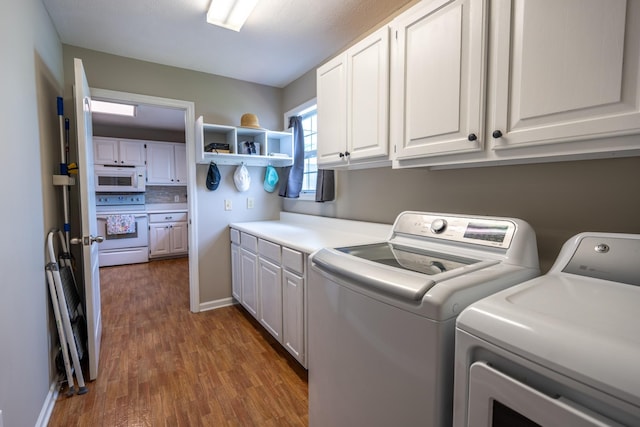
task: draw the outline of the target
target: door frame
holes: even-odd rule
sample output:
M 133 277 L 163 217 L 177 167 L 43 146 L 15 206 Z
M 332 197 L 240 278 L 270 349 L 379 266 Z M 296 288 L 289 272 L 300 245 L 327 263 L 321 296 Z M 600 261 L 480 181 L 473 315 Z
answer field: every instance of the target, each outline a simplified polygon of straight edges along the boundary
M 106 100 L 144 104 L 160 107 L 165 107 L 183 110 L 185 114 L 185 140 L 187 152 L 187 167 L 188 177 L 187 190 L 189 237 L 189 247 L 188 251 L 189 263 L 189 291 L 190 311 L 196 313 L 200 312 L 198 253 L 196 182 L 195 132 L 195 102 L 166 98 L 95 88 L 91 87 L 92 98 Z

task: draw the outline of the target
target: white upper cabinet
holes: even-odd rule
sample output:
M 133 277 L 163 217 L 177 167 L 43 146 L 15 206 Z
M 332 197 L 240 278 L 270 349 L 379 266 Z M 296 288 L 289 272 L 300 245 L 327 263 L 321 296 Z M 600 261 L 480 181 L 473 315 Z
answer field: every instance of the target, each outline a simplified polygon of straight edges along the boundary
M 491 42 L 493 46 L 491 67 L 495 71 L 491 77 L 490 132 L 498 131 L 503 135 L 493 140 L 491 146 L 496 150 L 507 148 L 555 143 L 637 133 L 640 129 L 640 75 L 639 71 L 640 9 L 637 1 L 611 0 L 516 1 L 496 0 L 493 15 Z
M 619 0 L 574 0 L 552 1 L 528 0 L 425 0 L 395 18 L 391 28 L 397 35 L 392 42 L 391 127 L 394 167 L 487 165 L 634 155 L 640 154 L 640 51 L 640 2 Z
M 145 141 L 125 140 L 112 138 L 94 137 L 93 141 L 94 145 L 94 163 L 100 165 L 138 166 L 144 166 L 146 157 L 145 152 Z
M 147 184 L 156 185 L 187 185 L 186 155 L 186 148 L 185 144 L 177 143 L 147 142 Z
M 317 69 L 318 138 L 318 164 L 323 167 L 347 167 L 355 165 L 380 166 L 390 164 L 389 157 L 388 129 L 389 123 L 389 28 L 385 26 Z
M 394 34 L 392 50 L 392 97 L 391 116 L 392 140 L 395 146 L 394 159 L 404 159 L 444 154 L 478 151 L 483 148 L 484 128 L 484 106 L 486 2 L 482 0 L 441 0 L 439 1 L 423 2 L 396 18 L 392 27 Z

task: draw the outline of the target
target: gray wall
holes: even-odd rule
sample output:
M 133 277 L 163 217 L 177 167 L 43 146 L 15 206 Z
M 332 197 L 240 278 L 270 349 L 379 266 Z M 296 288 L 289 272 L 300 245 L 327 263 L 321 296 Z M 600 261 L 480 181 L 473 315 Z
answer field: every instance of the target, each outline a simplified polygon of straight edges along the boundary
M 40 0 L 26 0 L 17 2 L 0 1 L 0 51 L 3 57 L 0 84 L 0 131 L 4 161 L 0 173 L 2 183 L 2 199 L 6 206 L 0 213 L 3 229 L 0 250 L 0 269 L 2 276 L 0 283 L 0 404 L 5 426 L 34 426 L 37 421 L 55 375 L 51 360 L 54 349 L 55 329 L 49 310 L 48 287 L 45 274 L 45 234 L 52 226 L 62 226 L 60 191 L 52 186 L 52 175 L 58 171 L 59 158 L 58 121 L 56 109 L 56 97 L 62 94 L 63 71 L 62 64 L 62 47 L 48 16 Z
M 82 59 L 89 84 L 92 88 L 98 88 L 195 102 L 196 117 L 203 116 L 205 123 L 229 125 L 239 125 L 242 114 L 249 112 L 257 114 L 261 126 L 273 130 L 282 130 L 282 89 L 274 88 L 213 75 L 150 63 L 84 49 L 64 44 L 65 95 L 66 105 L 72 101 L 73 61 L 75 57 Z M 244 194 L 236 191 L 232 178 L 235 167 L 219 166 L 223 179 L 219 188 L 212 192 L 206 189 L 205 182 L 208 165 L 198 165 L 196 169 L 198 211 L 195 216 L 198 222 L 200 303 L 204 303 L 231 297 L 231 281 L 228 224 L 234 222 L 277 218 L 283 204 L 277 194 L 264 192 L 262 185 L 265 167 L 249 167 L 252 183 L 250 190 Z M 224 211 L 224 199 L 230 199 L 233 204 L 233 211 Z M 254 209 L 247 209 L 247 197 L 254 197 L 255 205 Z
M 337 172 L 336 202 L 323 204 L 307 201 L 285 200 L 283 206 L 286 211 L 377 222 L 391 223 L 399 213 L 405 210 L 414 210 L 518 217 L 529 222 L 536 231 L 542 268 L 546 271 L 555 259 L 563 242 L 573 235 L 583 231 L 600 231 L 640 233 L 640 157 L 629 158 L 593 160 L 523 165 L 486 167 L 435 171 L 423 168 L 396 170 L 386 168 Z M 315 71 L 311 71 L 284 89 L 285 110 L 316 96 Z

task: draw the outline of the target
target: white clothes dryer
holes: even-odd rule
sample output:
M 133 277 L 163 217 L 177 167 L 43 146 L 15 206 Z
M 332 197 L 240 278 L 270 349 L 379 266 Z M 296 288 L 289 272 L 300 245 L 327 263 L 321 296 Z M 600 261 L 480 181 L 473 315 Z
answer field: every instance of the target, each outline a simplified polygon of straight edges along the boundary
M 551 270 L 546 274 L 482 299 L 466 308 L 457 319 L 453 425 L 457 427 L 468 426 L 636 426 L 640 425 L 640 332 L 638 316 L 640 309 L 640 234 L 582 233 L 566 242 Z

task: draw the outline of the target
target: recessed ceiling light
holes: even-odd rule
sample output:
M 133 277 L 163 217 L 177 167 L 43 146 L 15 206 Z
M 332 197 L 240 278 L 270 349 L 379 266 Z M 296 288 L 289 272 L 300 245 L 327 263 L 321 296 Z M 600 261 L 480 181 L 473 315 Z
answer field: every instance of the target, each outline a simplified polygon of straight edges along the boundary
M 99 113 L 128 116 L 134 117 L 136 112 L 135 105 L 110 102 L 94 100 L 92 98 L 91 103 L 91 109 L 92 113 Z
M 207 13 L 207 22 L 211 24 L 236 31 L 239 31 L 257 4 L 258 0 L 212 0 Z

